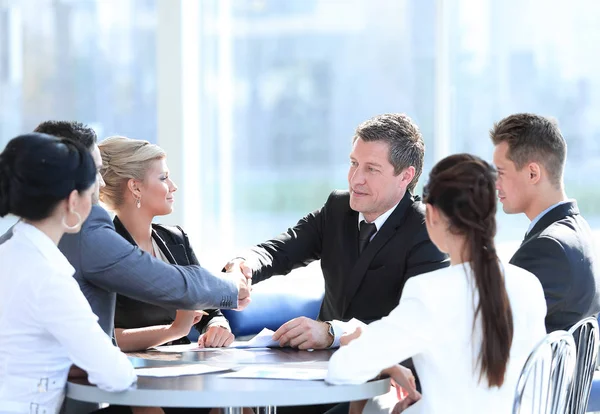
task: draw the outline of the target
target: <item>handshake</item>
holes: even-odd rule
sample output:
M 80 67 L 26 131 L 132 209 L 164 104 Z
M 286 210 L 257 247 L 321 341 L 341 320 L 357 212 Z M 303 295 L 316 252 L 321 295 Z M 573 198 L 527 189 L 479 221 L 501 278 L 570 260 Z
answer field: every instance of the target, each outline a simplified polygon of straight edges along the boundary
M 244 259 L 240 258 L 236 258 L 229 261 L 224 267 L 225 272 L 234 274 L 234 278 L 237 282 L 238 288 L 238 306 L 235 310 L 241 311 L 246 308 L 251 301 L 250 294 L 252 287 L 252 270 L 246 263 Z

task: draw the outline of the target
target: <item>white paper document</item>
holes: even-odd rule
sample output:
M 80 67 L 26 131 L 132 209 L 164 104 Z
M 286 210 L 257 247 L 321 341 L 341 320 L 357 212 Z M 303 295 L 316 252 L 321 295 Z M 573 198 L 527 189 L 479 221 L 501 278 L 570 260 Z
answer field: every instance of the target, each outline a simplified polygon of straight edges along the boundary
M 275 332 L 269 329 L 265 328 L 249 341 L 235 341 L 229 346 L 232 348 L 255 348 L 276 347 L 280 347 L 279 342 L 272 339 L 273 333 Z
M 229 368 L 218 367 L 202 364 L 187 364 L 185 365 L 172 365 L 164 367 L 141 368 L 135 369 L 135 373 L 139 376 L 148 377 L 173 377 L 189 375 L 197 375 L 229 370 Z
M 213 351 L 218 350 L 225 350 L 233 348 L 257 348 L 280 347 L 279 342 L 272 340 L 273 331 L 269 329 L 265 328 L 249 341 L 234 341 L 229 347 L 219 348 L 209 348 L 199 347 L 197 343 L 178 345 L 159 346 L 154 348 L 156 351 L 172 353 L 191 352 Z
M 233 378 L 245 378 L 268 379 L 297 380 L 325 380 L 327 373 L 327 369 L 313 368 L 280 367 L 278 366 L 247 366 L 233 372 L 221 375 L 222 377 Z

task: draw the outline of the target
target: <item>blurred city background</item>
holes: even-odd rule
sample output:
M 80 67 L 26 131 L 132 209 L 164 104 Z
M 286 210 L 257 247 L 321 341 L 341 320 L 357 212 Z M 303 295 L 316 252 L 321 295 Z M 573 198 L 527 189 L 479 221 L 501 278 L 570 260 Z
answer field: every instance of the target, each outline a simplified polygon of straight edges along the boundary
M 332 188 L 347 188 L 348 156 L 354 129 L 360 122 L 383 112 L 405 112 L 420 125 L 426 144 L 426 163 L 418 194 L 434 162 L 452 152 L 473 152 L 491 161 L 492 147 L 488 133 L 494 122 L 514 112 L 532 112 L 557 118 L 568 144 L 566 194 L 577 199 L 583 214 L 594 228 L 600 229 L 600 111 L 600 29 L 600 1 L 591 0 L 264 0 L 0 0 L 0 149 L 12 138 L 49 119 L 77 120 L 93 126 L 101 139 L 115 134 L 157 142 L 168 151 L 172 177 L 179 186 L 176 213 L 160 221 L 184 226 L 201 261 L 218 263 L 247 246 L 278 234 L 309 212 L 322 206 Z M 521 241 L 529 221 L 523 216 L 509 216 L 499 211 L 499 241 Z M 0 231 L 12 223 L 7 219 L 0 221 Z

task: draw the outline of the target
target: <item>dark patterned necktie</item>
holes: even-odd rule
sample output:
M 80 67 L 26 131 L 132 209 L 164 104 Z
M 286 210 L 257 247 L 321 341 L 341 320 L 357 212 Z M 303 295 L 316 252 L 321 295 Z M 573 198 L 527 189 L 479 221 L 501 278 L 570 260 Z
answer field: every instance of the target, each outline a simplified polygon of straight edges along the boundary
M 359 254 L 361 254 L 368 244 L 371 238 L 377 231 L 376 225 L 373 223 L 368 223 L 364 220 L 360 222 L 359 241 Z

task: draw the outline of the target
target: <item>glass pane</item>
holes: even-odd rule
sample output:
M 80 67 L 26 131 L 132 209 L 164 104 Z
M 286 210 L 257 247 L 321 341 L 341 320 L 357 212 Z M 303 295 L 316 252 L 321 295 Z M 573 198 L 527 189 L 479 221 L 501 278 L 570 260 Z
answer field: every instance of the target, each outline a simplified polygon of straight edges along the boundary
M 39 122 L 50 119 L 75 120 L 93 125 L 100 137 L 117 134 L 156 141 L 156 112 L 155 37 L 156 15 L 155 0 L 113 1 L 78 0 L 27 0 L 11 1 L 0 1 L 0 149 L 11 138 L 26 131 L 31 131 Z
M 201 3 L 201 27 L 202 101 L 202 191 L 208 203 L 202 205 L 215 220 L 202 234 L 220 234 L 227 225 L 219 217 L 231 219 L 230 238 L 220 238 L 227 248 L 247 246 L 278 234 L 309 212 L 322 206 L 333 188 L 347 189 L 346 173 L 354 128 L 361 122 L 377 114 L 388 112 L 406 112 L 420 125 L 427 144 L 432 142 L 434 97 L 434 0 L 344 0 L 231 1 L 211 0 Z M 199 236 L 204 249 L 216 248 L 213 239 Z M 231 201 L 220 191 L 231 187 Z M 222 151 L 230 151 L 230 161 Z
M 488 133 L 494 122 L 512 113 L 531 112 L 556 118 L 568 145 L 568 153 L 565 180 L 567 195 L 578 200 L 580 209 L 592 227 L 600 227 L 600 190 L 594 181 L 600 169 L 600 120 L 596 115 L 600 109 L 600 57 L 597 53 L 600 34 L 598 19 L 600 3 L 593 0 L 579 0 L 571 2 L 556 0 L 511 0 L 454 0 L 451 17 L 450 40 L 452 101 L 451 112 L 451 151 L 456 152 L 474 152 L 490 160 L 493 150 Z M 509 216 L 499 212 L 500 238 L 521 240 L 529 223 L 524 215 Z

